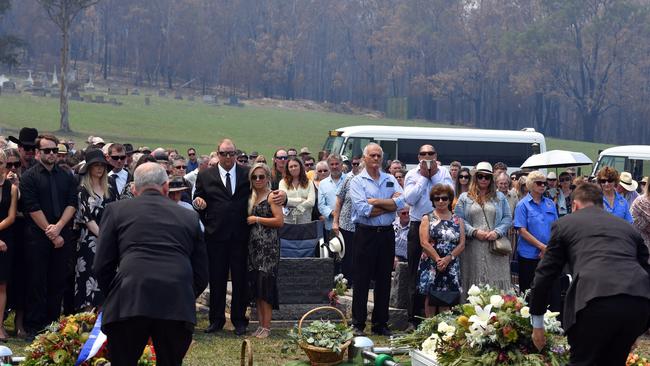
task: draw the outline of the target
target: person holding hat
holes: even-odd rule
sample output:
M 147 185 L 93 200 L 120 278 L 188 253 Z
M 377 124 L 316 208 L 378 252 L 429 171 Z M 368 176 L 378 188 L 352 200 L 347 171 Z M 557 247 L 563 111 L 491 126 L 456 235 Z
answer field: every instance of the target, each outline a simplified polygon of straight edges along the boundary
M 8 139 L 18 145 L 18 150 L 20 154 L 21 158 L 22 172 L 24 172 L 33 165 L 34 161 L 36 145 L 35 142 L 38 136 L 38 132 L 36 128 L 23 127 L 19 132 L 19 137 L 9 136 Z
M 105 158 L 103 152 L 98 149 L 92 149 L 86 153 L 86 163 L 80 168 L 79 173 L 81 177 L 78 198 L 78 207 L 75 217 L 75 223 L 80 229 L 80 237 L 77 245 L 75 266 L 74 311 L 88 311 L 102 305 L 103 297 L 97 285 L 97 281 L 93 273 L 92 264 L 94 260 L 95 250 L 102 215 L 107 204 L 116 198 L 109 188 L 108 172 L 112 167 Z
M 26 286 L 27 290 L 25 316 L 25 328 L 32 333 L 38 331 L 59 318 L 66 280 L 72 269 L 71 262 L 74 256 L 74 246 L 70 222 L 77 208 L 77 185 L 72 175 L 65 172 L 56 165 L 58 139 L 51 135 L 41 135 L 36 140 L 36 164 L 22 175 L 20 185 L 21 199 L 25 215 L 27 219 L 24 244 L 27 266 L 30 270 Z
M 622 172 L 619 177 L 619 183 L 616 187 L 616 191 L 625 198 L 631 208 L 632 204 L 639 195 L 636 191 L 638 187 L 638 182 L 632 178 L 632 175 L 628 172 Z
M 466 292 L 473 285 L 487 284 L 495 288 L 507 291 L 512 287 L 510 272 L 509 256 L 493 254 L 489 250 L 489 242 L 507 235 L 512 223 L 512 215 L 506 198 L 501 192 L 497 192 L 493 176 L 491 163 L 481 162 L 476 165 L 476 171 L 471 180 L 468 192 L 461 194 L 455 207 L 455 214 L 464 220 L 467 241 L 461 265 L 462 281 L 462 289 Z

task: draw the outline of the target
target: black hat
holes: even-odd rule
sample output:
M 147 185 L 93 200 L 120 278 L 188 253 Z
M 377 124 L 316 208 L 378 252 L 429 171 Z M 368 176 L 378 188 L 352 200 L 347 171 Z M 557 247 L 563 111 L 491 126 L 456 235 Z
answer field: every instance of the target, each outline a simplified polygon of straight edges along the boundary
M 135 152 L 134 149 L 133 145 L 129 143 L 126 143 L 122 146 L 124 146 L 126 154 L 129 155 L 133 154 Z
M 85 164 L 80 168 L 79 173 L 81 175 L 85 174 L 91 165 L 97 163 L 104 164 L 107 170 L 110 170 L 112 168 L 105 158 L 102 150 L 98 149 L 91 149 L 86 151 L 85 160 Z
M 171 177 L 169 180 L 169 192 L 174 192 L 181 191 L 189 189 L 189 188 L 186 184 L 184 179 L 183 178 L 179 176 L 174 176 L 176 177 Z
M 8 139 L 13 142 L 21 146 L 35 146 L 35 141 L 38 136 L 38 132 L 36 128 L 23 127 L 19 132 L 19 137 L 17 138 L 13 136 L 9 136 Z

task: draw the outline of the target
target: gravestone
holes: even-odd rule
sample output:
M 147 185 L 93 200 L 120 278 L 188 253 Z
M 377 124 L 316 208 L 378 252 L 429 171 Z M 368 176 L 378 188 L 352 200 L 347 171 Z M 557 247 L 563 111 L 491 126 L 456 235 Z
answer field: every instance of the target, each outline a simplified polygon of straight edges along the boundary
M 238 97 L 235 95 L 233 95 L 229 97 L 229 100 L 228 105 L 231 106 L 243 107 L 244 105 L 244 104 L 239 102 Z
M 83 97 L 83 101 L 91 103 L 93 102 L 93 96 L 91 95 L 86 95 Z
M 217 102 L 217 97 L 214 95 L 203 95 L 202 99 L 204 103 L 209 104 L 216 104 Z
M 34 81 L 33 83 L 33 87 L 36 88 L 44 88 L 44 85 L 42 81 Z
M 104 97 L 102 96 L 96 96 L 95 99 L 95 103 L 105 103 Z
M 47 93 L 45 90 L 41 89 L 39 90 L 33 90 L 32 93 L 33 96 L 42 97 L 46 97 Z
M 145 98 L 145 105 L 148 106 L 151 104 L 150 98 L 151 97 L 147 96 Z
M 158 92 L 158 96 L 161 97 L 166 97 L 167 95 L 167 94 L 166 90 L 162 89 L 161 88 Z
M 83 98 L 81 97 L 79 92 L 76 91 L 72 91 L 74 92 L 71 92 L 70 99 L 72 100 L 79 101 L 83 101 Z
M 402 309 L 406 309 L 407 307 L 409 295 L 408 294 L 408 287 L 409 283 L 408 276 L 408 267 L 407 263 L 398 262 L 395 270 L 395 274 L 392 280 L 391 287 L 390 296 L 390 300 L 389 305 L 394 308 Z
M 136 88 L 131 91 L 131 95 L 138 96 L 140 95 L 139 89 Z
M 4 81 L 2 84 L 2 88 L 4 91 L 11 90 L 15 90 L 16 88 L 16 83 L 12 81 Z
M 181 93 L 176 93 L 174 98 L 177 100 L 183 100 L 183 97 Z

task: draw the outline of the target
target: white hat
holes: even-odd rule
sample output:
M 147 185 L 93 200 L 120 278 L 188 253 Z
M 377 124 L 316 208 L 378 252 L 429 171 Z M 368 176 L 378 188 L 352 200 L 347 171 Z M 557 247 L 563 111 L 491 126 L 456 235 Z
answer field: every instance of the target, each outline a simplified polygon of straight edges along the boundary
M 330 252 L 334 253 L 338 253 L 339 257 L 342 258 L 345 256 L 345 244 L 343 236 L 341 232 L 339 231 L 338 235 L 337 235 L 330 239 L 330 241 L 322 245 L 325 245 Z
M 547 179 L 552 180 L 556 180 L 557 178 L 557 176 L 555 172 L 549 172 L 547 176 Z
M 492 165 L 488 162 L 481 162 L 476 165 L 476 172 L 479 173 L 484 173 L 493 174 L 493 170 Z
M 638 182 L 632 179 L 631 173 L 627 172 L 622 172 L 620 175 L 619 180 L 619 184 L 625 189 L 630 192 L 635 191 L 638 187 Z

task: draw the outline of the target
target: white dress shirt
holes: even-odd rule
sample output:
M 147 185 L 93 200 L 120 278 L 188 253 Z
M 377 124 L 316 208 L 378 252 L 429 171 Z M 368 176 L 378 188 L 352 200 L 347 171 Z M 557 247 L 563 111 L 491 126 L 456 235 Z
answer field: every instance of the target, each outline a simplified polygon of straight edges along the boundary
M 226 177 L 226 173 L 230 173 L 231 190 L 232 189 L 231 195 L 234 195 L 235 190 L 236 186 L 236 168 L 237 164 L 234 164 L 232 168 L 228 171 L 226 171 L 219 163 L 218 167 L 221 178 L 225 188 L 226 186 L 227 188 Z
M 127 182 L 128 177 L 128 173 L 125 169 L 121 169 L 119 172 L 115 173 L 115 172 L 111 170 L 108 175 L 110 176 L 115 175 L 116 185 L 118 193 L 119 194 L 121 194 Z

